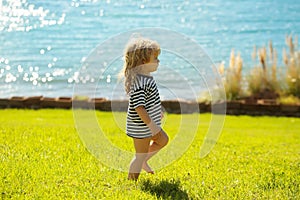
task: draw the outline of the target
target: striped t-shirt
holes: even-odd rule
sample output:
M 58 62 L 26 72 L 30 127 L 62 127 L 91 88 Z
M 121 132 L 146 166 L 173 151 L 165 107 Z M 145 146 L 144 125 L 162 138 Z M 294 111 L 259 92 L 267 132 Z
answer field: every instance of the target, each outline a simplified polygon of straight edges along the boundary
M 149 128 L 147 126 L 141 119 L 135 109 L 140 106 L 144 106 L 151 119 L 159 126 L 161 125 L 161 103 L 158 90 L 156 84 L 155 80 L 151 76 L 147 76 L 138 74 L 136 78 L 131 87 L 129 95 L 129 103 L 127 115 L 126 132 L 128 136 L 136 138 L 144 138 L 151 137 L 152 135 Z

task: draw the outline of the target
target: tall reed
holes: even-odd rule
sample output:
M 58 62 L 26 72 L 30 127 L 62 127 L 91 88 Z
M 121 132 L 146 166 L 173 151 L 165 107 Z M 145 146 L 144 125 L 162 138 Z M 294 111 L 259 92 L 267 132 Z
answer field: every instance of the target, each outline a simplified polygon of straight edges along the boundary
M 226 96 L 228 100 L 235 100 L 241 97 L 242 95 L 242 73 L 243 61 L 239 52 L 236 57 L 233 48 L 230 56 L 229 67 L 225 69 L 224 63 L 220 64 L 219 69 L 220 74 L 224 76 L 224 80 L 223 78 L 226 94 Z
M 254 68 L 250 71 L 250 73 L 247 77 L 248 85 L 248 89 L 251 95 L 257 95 L 255 94 L 266 92 L 266 91 L 276 93 L 280 93 L 280 87 L 277 75 L 277 53 L 276 49 L 273 48 L 272 41 L 270 41 L 269 44 L 269 48 L 263 47 L 257 50 L 255 46 L 252 54 L 252 58 L 256 64 L 257 58 L 259 61 L 259 66 L 255 64 Z
M 300 100 L 300 51 L 298 51 L 298 39 L 297 35 L 293 41 L 293 36 L 286 36 L 286 43 L 289 50 L 283 49 L 283 56 L 284 68 L 278 66 L 278 59 L 277 52 L 273 45 L 272 41 L 269 42 L 268 47 L 262 47 L 258 49 L 254 46 L 252 57 L 254 62 L 254 66 L 248 75 L 243 75 L 242 71 L 243 67 L 243 61 L 239 52 L 236 56 L 233 49 L 230 55 L 229 65 L 226 69 L 223 62 L 219 66 L 219 72 L 223 78 L 227 100 L 235 100 L 245 96 L 256 96 L 264 98 L 267 97 L 262 94 L 272 94 L 272 98 L 277 98 L 280 94 L 280 99 L 284 98 L 288 98 L 289 101 L 297 99 Z M 249 90 L 247 92 L 244 86 Z M 281 73 L 283 69 L 285 73 Z
M 287 54 L 286 49 L 283 49 L 283 60 L 285 65 L 287 69 L 286 71 L 285 84 L 284 92 L 287 96 L 291 95 L 300 98 L 300 51 L 297 51 L 298 43 L 298 38 L 296 35 L 294 43 L 292 36 L 286 36 L 286 43 L 289 49 L 289 51 Z

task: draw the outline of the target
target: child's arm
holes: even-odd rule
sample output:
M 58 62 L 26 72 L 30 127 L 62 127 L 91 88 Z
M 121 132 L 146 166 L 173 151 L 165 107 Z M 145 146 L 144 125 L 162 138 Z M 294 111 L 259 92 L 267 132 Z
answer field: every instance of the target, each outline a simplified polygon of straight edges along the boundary
M 144 107 L 145 106 L 139 106 L 135 109 L 138 114 L 143 122 L 148 126 L 152 134 L 153 135 L 154 135 L 161 131 L 161 128 L 155 124 L 155 123 L 151 118 Z
M 149 124 L 151 121 L 151 119 L 149 115 L 144 107 L 145 106 L 139 106 L 135 109 L 138 114 L 142 120 L 145 124 Z

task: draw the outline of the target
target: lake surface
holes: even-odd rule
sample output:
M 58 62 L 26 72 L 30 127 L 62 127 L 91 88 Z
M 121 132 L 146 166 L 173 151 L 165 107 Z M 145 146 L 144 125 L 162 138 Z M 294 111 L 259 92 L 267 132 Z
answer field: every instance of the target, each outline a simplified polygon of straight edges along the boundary
M 268 44 L 269 40 L 273 40 L 273 45 L 277 50 L 279 54 L 279 65 L 283 64 L 280 58 L 281 51 L 285 46 L 285 38 L 287 34 L 299 35 L 300 29 L 300 2 L 296 0 L 257 0 L 233 1 L 235 0 L 185 1 L 168 0 L 162 1 L 134 1 L 62 0 L 56 1 L 44 0 L 1 0 L 0 5 L 0 98 L 15 96 L 28 96 L 41 95 L 49 97 L 68 96 L 74 95 L 73 88 L 75 83 L 85 84 L 85 82 L 95 83 L 97 90 L 86 88 L 86 95 L 91 97 L 124 98 L 122 86 L 117 80 L 116 76 L 122 67 L 121 54 L 108 69 L 83 77 L 80 71 L 83 64 L 93 50 L 104 42 L 121 33 L 147 27 L 157 27 L 174 31 L 189 37 L 201 46 L 214 63 L 224 62 L 227 66 L 231 49 L 241 53 L 244 63 L 244 68 L 249 70 L 253 65 L 251 55 L 254 45 L 260 47 Z M 184 98 L 188 96 L 187 89 L 194 88 L 197 93 L 207 87 L 206 73 L 196 77 L 191 69 L 190 63 L 169 51 L 165 51 L 162 45 L 161 66 L 156 75 L 162 99 Z M 181 79 L 175 79 L 180 75 Z

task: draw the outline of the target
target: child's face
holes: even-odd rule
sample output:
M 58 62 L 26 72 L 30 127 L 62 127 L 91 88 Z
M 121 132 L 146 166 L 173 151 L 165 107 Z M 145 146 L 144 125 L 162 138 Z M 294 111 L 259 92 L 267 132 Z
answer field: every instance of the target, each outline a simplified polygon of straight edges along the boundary
M 158 67 L 159 63 L 158 54 L 156 53 L 152 54 L 151 53 L 150 59 L 148 63 L 145 63 L 145 66 L 143 67 L 143 71 L 147 73 L 150 73 L 156 71 Z

